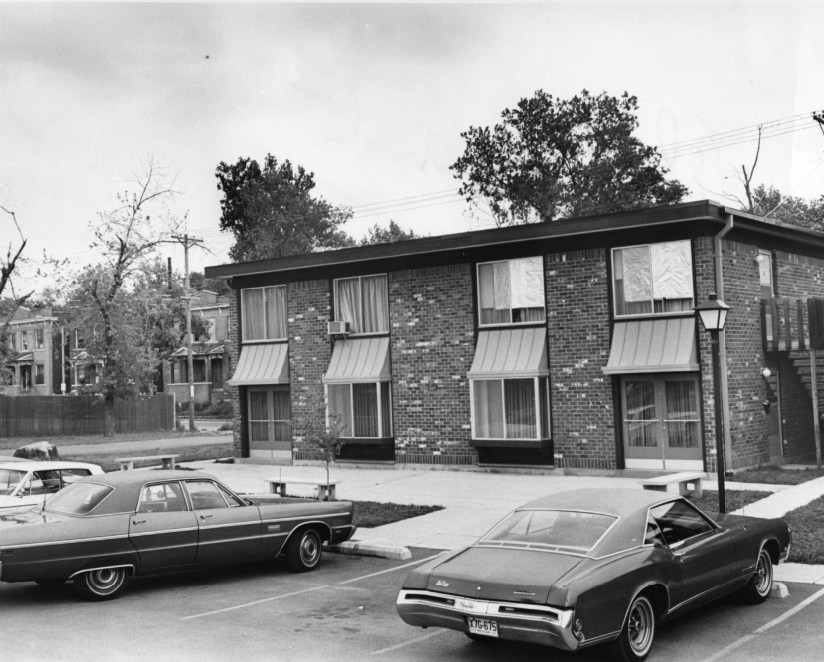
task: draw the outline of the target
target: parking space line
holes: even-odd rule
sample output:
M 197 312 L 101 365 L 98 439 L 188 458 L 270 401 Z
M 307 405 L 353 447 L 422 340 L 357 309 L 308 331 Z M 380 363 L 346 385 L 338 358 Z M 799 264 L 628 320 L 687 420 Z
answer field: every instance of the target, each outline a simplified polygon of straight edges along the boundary
M 743 636 L 705 660 L 704 662 L 716 662 L 722 659 L 730 652 L 742 646 L 756 638 L 757 635 L 762 634 L 773 628 L 814 602 L 824 595 L 824 588 L 818 591 L 787 611 L 757 629 L 751 634 Z
M 375 655 L 393 652 L 410 645 L 416 644 L 429 639 L 433 637 L 449 631 L 445 629 L 438 629 L 421 636 L 396 645 L 375 651 L 370 654 Z
M 393 567 L 348 580 L 336 583 L 336 585 L 344 585 L 360 581 L 384 574 L 386 574 L 394 571 L 421 564 L 434 559 L 441 555 L 440 553 L 426 558 L 410 562 L 403 565 Z
M 440 553 L 435 555 L 399 566 L 397 566 L 330 585 L 328 584 L 318 585 L 284 594 L 260 599 L 253 601 L 232 606 L 182 617 L 181 620 L 189 620 L 202 617 L 241 609 L 298 595 L 336 586 L 341 586 L 371 578 L 377 576 L 423 563 L 438 557 Z

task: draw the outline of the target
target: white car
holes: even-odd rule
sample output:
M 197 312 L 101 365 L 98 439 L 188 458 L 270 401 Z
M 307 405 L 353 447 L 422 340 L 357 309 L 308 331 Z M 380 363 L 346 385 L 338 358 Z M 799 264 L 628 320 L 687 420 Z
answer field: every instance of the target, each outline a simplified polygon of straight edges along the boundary
M 80 477 L 105 473 L 100 466 L 89 463 L 67 461 L 35 460 L 20 462 L 0 462 L 0 509 L 33 505 L 43 503 L 48 495 L 58 491 L 67 484 Z

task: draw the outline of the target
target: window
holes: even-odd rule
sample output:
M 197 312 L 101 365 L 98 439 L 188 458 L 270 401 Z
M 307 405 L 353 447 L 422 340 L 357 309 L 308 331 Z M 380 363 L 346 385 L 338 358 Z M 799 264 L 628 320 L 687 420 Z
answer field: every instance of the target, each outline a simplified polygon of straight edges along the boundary
M 241 298 L 244 341 L 259 340 L 274 340 L 287 339 L 286 295 L 286 286 L 268 287 L 241 290 Z
M 654 507 L 649 511 L 659 528 L 664 539 L 668 545 L 675 545 L 696 536 L 713 531 L 717 528 L 697 510 L 683 499 L 680 499 Z
M 328 384 L 328 409 L 330 416 L 334 414 L 339 415 L 342 427 L 341 436 L 353 438 L 386 438 L 392 436 L 390 382 L 375 382 L 371 383 Z
M 42 363 L 37 363 L 35 366 L 35 385 L 45 385 L 45 365 Z
M 615 312 L 616 316 L 666 313 L 690 311 L 694 304 L 691 250 L 689 240 L 613 249 L 613 280 Z
M 290 396 L 289 387 L 285 385 L 261 389 L 248 389 L 248 418 L 250 442 L 253 446 L 257 442 L 278 441 L 291 441 L 290 404 Z
M 513 379 L 472 379 L 473 439 L 518 439 L 535 440 L 549 438 L 548 377 L 533 377 Z
M 349 322 L 351 332 L 357 334 L 386 333 L 389 329 L 388 292 L 387 276 L 382 275 L 341 279 L 334 281 L 334 289 L 336 320 Z
M 230 507 L 218 486 L 211 481 L 186 481 L 186 487 L 192 502 L 193 508 L 196 510 L 229 508 Z
M 20 332 L 21 342 L 21 351 L 26 351 L 29 349 L 28 332 L 29 331 L 23 330 Z
M 36 349 L 42 349 L 45 347 L 44 338 L 44 329 L 36 329 L 35 334 Z
M 539 257 L 526 258 L 478 264 L 478 285 L 480 325 L 529 323 L 545 321 L 545 296 L 543 259 Z
M 178 512 L 187 510 L 187 506 L 180 483 L 175 482 L 149 485 L 143 487 L 137 512 L 143 513 L 154 512 Z

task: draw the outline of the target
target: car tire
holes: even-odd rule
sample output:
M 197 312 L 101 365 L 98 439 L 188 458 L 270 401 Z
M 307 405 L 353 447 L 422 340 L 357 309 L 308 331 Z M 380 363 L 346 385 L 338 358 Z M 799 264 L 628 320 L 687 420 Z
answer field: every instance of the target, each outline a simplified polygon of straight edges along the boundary
M 612 647 L 613 656 L 622 662 L 640 662 L 646 659 L 653 645 L 655 630 L 655 611 L 649 599 L 643 595 L 638 595 L 633 600 L 629 609 L 619 637 L 613 642 Z
M 117 597 L 124 591 L 129 578 L 129 572 L 127 568 L 121 567 L 87 571 L 74 577 L 74 585 L 77 592 L 83 599 L 90 601 L 98 601 L 109 600 Z
M 769 596 L 772 588 L 773 576 L 773 568 L 771 556 L 766 548 L 762 547 L 759 552 L 754 573 L 742 590 L 743 598 L 750 604 L 758 604 L 764 602 Z
M 293 536 L 289 541 L 287 545 L 286 554 L 287 563 L 290 569 L 295 572 L 305 572 L 313 569 L 319 564 L 322 554 L 322 541 L 320 536 L 316 530 L 312 529 L 304 529 Z

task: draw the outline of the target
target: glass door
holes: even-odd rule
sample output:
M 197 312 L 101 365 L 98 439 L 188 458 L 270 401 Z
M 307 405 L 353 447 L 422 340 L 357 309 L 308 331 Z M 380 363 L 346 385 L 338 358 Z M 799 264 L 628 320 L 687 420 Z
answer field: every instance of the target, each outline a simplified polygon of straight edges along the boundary
M 289 386 L 273 386 L 262 388 L 249 388 L 247 395 L 247 415 L 249 439 L 250 457 L 261 457 L 291 460 L 292 454 Z
M 627 468 L 674 470 L 692 469 L 703 470 L 703 464 L 697 377 L 690 372 L 677 375 L 636 375 L 622 377 L 621 386 L 625 462 Z

